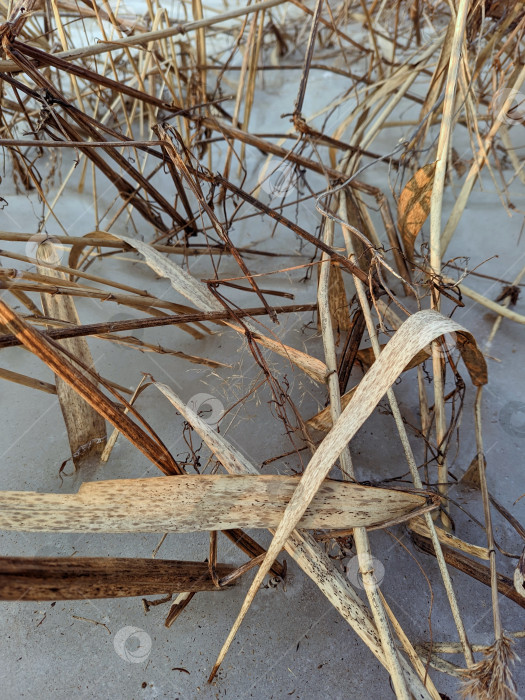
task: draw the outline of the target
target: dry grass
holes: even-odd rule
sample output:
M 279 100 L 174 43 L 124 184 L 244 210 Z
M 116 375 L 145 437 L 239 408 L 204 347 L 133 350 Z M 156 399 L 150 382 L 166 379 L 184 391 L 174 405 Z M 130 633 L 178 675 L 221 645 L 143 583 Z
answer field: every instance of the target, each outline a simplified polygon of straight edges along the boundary
M 247 536 L 236 539 L 252 561 L 234 575 L 259 567 L 240 615 L 210 677 L 214 676 L 259 586 L 283 547 L 315 582 L 390 673 L 397 697 L 440 697 L 427 672 L 428 662 L 464 679 L 463 694 L 478 698 L 515 698 L 510 670 L 514 655 L 499 616 L 496 557 L 483 450 L 480 388 L 476 405 L 477 458 L 473 465 L 484 507 L 487 549 L 451 536 L 448 460 L 462 416 L 465 392 L 487 383 L 486 359 L 467 330 L 449 319 L 466 296 L 497 314 L 490 345 L 503 319 L 524 324 L 525 318 L 513 310 L 522 277 L 500 281 L 507 291 L 494 301 L 469 287 L 467 276 L 481 274 L 447 258 L 447 252 L 482 170 L 499 193 L 502 215 L 515 211 L 509 188 L 525 178 L 516 135 L 525 123 L 523 45 L 525 10 L 522 2 L 362 0 L 341 3 L 270 0 L 234 9 L 210 9 L 197 0 L 181 4 L 181 22 L 160 3 L 148 0 L 140 17 L 111 4 L 0 0 L 2 55 L 0 59 L 0 140 L 13 190 L 37 205 L 34 230 L 2 231 L 0 347 L 25 346 L 56 373 L 56 386 L 2 367 L 0 379 L 59 396 L 76 469 L 110 457 L 118 433 L 123 435 L 167 476 L 203 470 L 189 437 L 190 459 L 180 465 L 134 403 L 152 383 L 141 384 L 133 396 L 93 363 L 86 338 L 92 336 L 133 349 L 138 367 L 144 351 L 211 368 L 209 390 L 223 401 L 232 422 L 245 402 L 271 399 L 274 420 L 287 437 L 286 454 L 296 454 L 301 477 L 267 552 Z M 440 496 L 441 529 L 426 510 L 414 528 L 437 559 L 467 669 L 462 672 L 430 651 L 421 660 L 378 589 L 366 527 L 312 534 L 295 528 L 335 463 L 344 480 L 355 480 L 351 439 L 386 394 L 403 450 L 412 489 L 429 489 Z M 492 589 L 495 642 L 476 663 L 446 563 L 473 575 L 461 555 L 452 558 L 443 546 L 491 559 L 486 574 Z M 211 455 L 204 469 L 256 476 L 260 470 L 198 416 L 198 407 L 161 388 L 208 447 Z M 424 462 L 417 462 L 393 386 L 403 371 L 418 390 L 421 420 L 413 429 L 423 445 Z M 368 604 L 363 603 L 319 542 L 340 543 L 352 533 Z M 77 306 L 82 298 L 134 310 L 140 317 L 82 323 Z M 290 114 L 274 116 L 272 132 L 253 133 L 254 118 L 265 111 L 265 88 L 278 85 Z M 340 93 L 306 114 L 311 76 L 320 69 L 340 83 Z M 91 198 L 89 227 L 72 231 L 61 207 L 76 192 Z M 146 341 L 150 327 L 174 325 L 196 349 L 190 353 Z M 319 335 L 299 346 L 291 335 L 283 341 L 278 331 L 297 313 L 305 325 L 317 310 Z M 296 237 L 293 252 L 276 245 L 245 245 L 245 235 L 255 225 Z M 217 328 L 246 350 L 239 369 L 214 357 Z M 164 296 L 137 287 L 128 272 L 137 261 L 171 286 Z M 292 273 L 317 280 L 316 292 L 304 304 L 280 303 L 306 287 L 287 283 Z M 300 393 L 313 392 L 322 411 L 314 416 L 303 413 Z M 194 593 L 180 593 L 166 619 L 170 626 Z M 216 534 L 210 536 L 210 579 L 216 588 Z M 447 219 L 443 213 L 443 197 L 453 186 L 456 200 Z M 384 187 L 372 186 L 369 167 L 380 173 Z M 195 259 L 207 274 L 191 275 L 188 264 Z M 461 355 L 471 380 L 462 379 L 457 362 Z M 104 418 L 115 427 L 107 448 Z M 386 514 L 381 527 L 400 525 Z M 391 436 L 383 437 L 386 460 Z M 432 398 L 424 377 L 432 375 Z M 0 203 L 9 212 L 9 194 Z

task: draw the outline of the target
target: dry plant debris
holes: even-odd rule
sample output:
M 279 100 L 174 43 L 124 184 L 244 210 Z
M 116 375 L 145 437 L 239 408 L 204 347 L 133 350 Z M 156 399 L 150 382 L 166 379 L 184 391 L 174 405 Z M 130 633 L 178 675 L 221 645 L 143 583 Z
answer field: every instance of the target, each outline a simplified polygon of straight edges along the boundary
M 494 540 L 494 508 L 513 528 L 520 545 L 524 526 L 489 493 L 483 444 L 482 387 L 488 383 L 487 360 L 471 330 L 451 318 L 467 297 L 496 315 L 487 349 L 503 321 L 524 324 L 525 317 L 515 310 L 525 269 L 492 300 L 469 287 L 468 277 L 484 273 L 446 255 L 478 179 L 488 174 L 500 194 L 502 214 L 515 210 L 509 187 L 525 179 L 518 143 L 525 124 L 524 3 L 487 0 L 261 1 L 232 7 L 181 2 L 184 21 L 174 18 L 161 2 L 148 2 L 139 16 L 115 3 L 0 1 L 2 56 L 0 60 L 0 145 L 5 158 L 3 179 L 32 204 L 36 217 L 13 226 L 9 193 L 1 197 L 0 349 L 28 350 L 55 374 L 54 384 L 2 366 L 0 380 L 58 397 L 79 489 L 76 494 L 0 491 L 0 530 L 45 532 L 211 532 L 207 563 L 141 559 L 0 557 L 0 600 L 51 600 L 168 594 L 160 601 L 144 601 L 145 609 L 175 597 L 165 623 L 170 627 L 198 591 L 222 591 L 253 569 L 254 580 L 209 678 L 212 682 L 244 617 L 267 574 L 283 579 L 282 550 L 304 570 L 386 669 L 398 698 L 441 698 L 428 666 L 461 679 L 463 696 L 488 699 L 517 697 L 512 675 L 514 633 L 505 631 L 499 608 L 499 593 L 523 608 L 523 559 L 513 562 L 516 583 L 498 571 L 498 555 L 513 558 Z M 440 573 L 430 584 L 444 587 L 459 643 L 411 642 L 384 597 L 369 530 L 395 532 L 408 527 L 421 567 L 433 555 Z M 165 355 L 185 366 L 207 368 L 207 391 L 183 397 L 145 371 L 135 392 L 117 382 L 90 349 L 90 337 L 120 347 L 139 372 L 146 352 L 162 369 Z M 454 527 L 454 503 L 449 493 L 451 453 L 470 430 L 477 453 L 465 475 L 483 508 L 486 540 L 471 544 Z M 227 435 L 248 401 L 264 404 L 284 447 L 261 465 L 246 457 Z M 469 638 L 449 566 L 491 587 L 495 642 L 486 647 Z M 392 425 L 381 446 L 387 471 L 363 473 L 351 441 L 385 398 Z M 162 395 L 163 409 L 181 415 L 188 455 L 180 460 L 139 408 L 143 393 Z M 160 478 L 132 479 L 122 466 L 119 480 L 99 479 L 121 434 L 164 474 Z M 419 425 L 405 414 L 393 388 L 400 378 L 414 386 L 419 398 Z M 216 563 L 220 530 L 249 557 L 241 567 Z M 320 70 L 339 87 L 309 114 L 312 75 Z M 334 548 L 353 553 L 365 597 L 330 555 Z M 76 193 L 92 200 L 81 227 L 66 214 Z M 265 89 L 277 85 L 287 114 L 265 114 Z M 274 536 L 267 551 L 242 529 L 268 528 Z M 390 465 L 391 430 L 397 431 L 406 463 Z M 167 328 L 170 347 L 150 340 L 150 332 Z M 310 331 L 300 342 L 286 329 L 294 324 Z M 441 658 L 446 652 L 463 654 L 463 668 Z M 446 219 L 445 195 L 454 187 L 454 203 Z M 219 351 L 225 337 L 237 356 Z M 87 302 L 96 303 L 97 315 L 84 314 Z M 470 395 L 472 421 L 462 421 Z M 253 122 L 269 125 L 261 134 L 252 128 Z M 114 427 L 108 441 L 106 421 Z

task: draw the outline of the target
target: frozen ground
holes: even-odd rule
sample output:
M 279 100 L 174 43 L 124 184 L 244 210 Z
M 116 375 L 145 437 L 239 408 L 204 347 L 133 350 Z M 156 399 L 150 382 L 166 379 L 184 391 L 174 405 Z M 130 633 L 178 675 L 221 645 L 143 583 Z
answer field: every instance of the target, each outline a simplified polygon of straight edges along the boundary
M 199 593 L 169 631 L 163 625 L 168 606 L 153 607 L 146 615 L 139 598 L 47 603 L 0 603 L 0 663 L 1 696 L 9 700 L 25 697 L 64 700 L 72 697 L 130 699 L 294 698 L 369 699 L 394 697 L 386 672 L 319 591 L 287 556 L 289 575 L 285 584 L 261 589 L 215 682 L 207 686 L 206 678 L 244 598 L 249 578 L 227 593 Z M 150 330 L 141 337 L 185 352 L 206 355 L 233 365 L 213 372 L 173 357 L 144 354 L 96 339 L 88 341 L 98 370 L 104 376 L 134 388 L 145 371 L 173 387 L 186 400 L 203 391 L 231 407 L 259 378 L 250 353 L 232 331 L 196 344 L 180 331 L 167 328 Z M 525 368 L 522 355 L 525 327 L 505 320 L 488 354 L 489 384 L 484 395 L 484 438 L 490 491 L 513 515 L 524 522 L 525 499 L 515 503 L 523 491 L 523 452 L 525 445 Z M 0 489 L 74 492 L 80 484 L 74 476 L 59 479 L 59 466 L 68 456 L 68 444 L 57 398 L 3 381 L 1 386 Z M 525 263 L 524 241 L 520 239 L 525 197 L 518 180 L 511 189 L 514 216 L 505 213 L 491 179 L 476 187 L 447 255 L 470 257 L 470 268 L 488 259 L 481 272 L 511 281 Z M 386 571 L 381 590 L 412 642 L 429 641 L 430 594 L 427 582 L 406 550 L 384 532 L 370 533 L 373 551 Z M 0 550 L 3 555 L 82 555 L 150 557 L 160 538 L 156 535 L 40 535 L 0 532 Z M 290 450 L 289 443 L 271 412 L 268 395 L 260 392 L 234 411 L 221 430 L 256 464 Z M 360 478 L 379 479 L 405 472 L 405 464 L 391 417 L 377 411 L 351 443 Z M 236 243 L 294 254 L 287 258 L 252 260 L 262 272 L 306 263 L 295 237 L 281 227 L 273 230 L 257 218 L 236 229 Z M 493 640 L 489 589 L 452 569 L 452 577 L 471 642 L 488 645 Z M 189 452 L 182 438 L 182 420 L 165 400 L 149 390 L 141 396 L 136 406 L 159 433 L 176 458 Z M 258 111 L 249 127 L 252 131 L 288 129 L 288 121 L 278 116 L 291 111 L 300 72 L 291 75 L 289 91 L 266 76 L 263 93 L 266 109 Z M 456 641 L 455 630 L 434 558 L 415 553 L 433 585 L 432 632 L 434 641 Z M 10 206 L 1 213 L 1 229 L 34 233 L 40 210 L 36 200 L 15 193 L 7 174 L 1 189 Z M 91 476 L 95 479 L 152 476 L 159 474 L 130 444 L 120 438 L 109 462 Z M 76 192 L 75 175 L 55 211 L 74 236 L 92 231 L 91 195 Z M 291 393 L 307 418 L 325 404 L 325 391 L 282 362 L 271 357 L 275 371 L 289 380 Z M 166 281 L 157 279 L 139 259 L 128 254 L 111 268 L 119 279 L 180 302 Z M 287 319 L 275 332 L 287 343 L 322 357 L 322 347 L 310 314 Z M 451 451 L 451 471 L 460 478 L 475 454 L 472 420 L 473 389 L 469 384 L 458 452 Z M 203 560 L 207 554 L 206 534 L 168 536 L 158 557 Z M 495 316 L 467 300 L 454 317 L 472 331 L 483 348 Z M 13 347 L 2 351 L 2 366 L 52 382 L 51 372 L 26 352 Z M 317 71 L 310 80 L 304 112 L 313 113 L 341 90 L 341 84 Z M 302 283 L 302 269 L 266 278 L 265 286 L 294 292 L 297 303 L 314 299 L 314 282 Z M 79 300 L 77 306 L 82 323 L 134 315 L 111 304 Z M 414 424 L 419 420 L 414 374 L 407 374 L 396 389 L 404 415 Z M 523 542 L 497 513 L 495 536 L 504 550 L 519 555 Z M 484 546 L 484 532 L 456 506 L 453 511 L 460 536 Z M 459 504 L 479 519 L 483 519 L 479 495 L 457 485 L 450 492 Z M 504 627 L 514 633 L 523 627 L 523 611 L 504 597 L 500 600 Z M 229 541 L 220 537 L 219 561 L 242 563 L 245 559 Z M 472 276 L 467 284 L 491 298 L 498 295 L 501 284 Z M 456 681 L 431 671 L 439 691 L 458 698 Z M 371 169 L 362 178 L 387 190 L 386 167 Z M 208 260 L 190 259 L 190 271 L 199 279 L 211 276 Z M 394 130 L 374 143 L 375 150 L 389 152 L 401 134 Z M 299 465 L 296 458 L 285 458 L 265 470 L 283 472 Z M 265 159 L 255 152 L 249 155 L 255 182 Z M 512 577 L 513 560 L 499 556 L 498 569 Z M 223 259 L 219 272 L 237 274 L 234 261 Z M 414 553 L 408 535 L 399 527 L 394 534 Z M 89 271 L 106 275 L 109 266 L 97 261 Z M 315 213 L 309 204 L 299 215 L 311 224 Z M 525 672 L 518 665 L 515 676 L 523 694 Z M 446 211 L 450 211 L 457 185 L 447 191 Z M 252 533 L 262 543 L 269 543 L 267 532 Z M 24 245 L 4 243 L 3 247 L 24 252 Z M 525 655 L 524 642 L 515 644 L 518 654 Z M 113 194 L 108 188 L 101 198 L 109 202 Z M 524 314 L 525 306 L 520 299 L 515 309 Z M 60 233 L 50 219 L 49 233 Z M 422 447 L 412 440 L 418 458 Z M 70 163 L 64 153 L 64 173 Z M 169 187 L 160 176 L 159 187 Z

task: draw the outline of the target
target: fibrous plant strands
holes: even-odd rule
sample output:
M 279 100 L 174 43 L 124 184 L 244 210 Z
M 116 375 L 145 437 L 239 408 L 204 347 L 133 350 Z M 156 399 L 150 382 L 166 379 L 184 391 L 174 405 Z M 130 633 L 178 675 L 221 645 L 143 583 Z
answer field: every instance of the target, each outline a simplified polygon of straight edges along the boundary
M 279 524 L 287 504 L 300 478 L 268 475 L 254 476 L 185 475 L 179 477 L 102 481 L 83 484 L 77 494 L 69 495 L 26 492 L 0 492 L 0 528 L 30 531 L 90 532 L 192 532 L 200 530 L 223 530 L 233 528 L 270 528 Z M 367 527 L 376 528 L 393 521 L 401 522 L 427 510 L 435 509 L 438 503 L 434 494 L 401 491 L 326 480 L 298 525 L 303 529 Z

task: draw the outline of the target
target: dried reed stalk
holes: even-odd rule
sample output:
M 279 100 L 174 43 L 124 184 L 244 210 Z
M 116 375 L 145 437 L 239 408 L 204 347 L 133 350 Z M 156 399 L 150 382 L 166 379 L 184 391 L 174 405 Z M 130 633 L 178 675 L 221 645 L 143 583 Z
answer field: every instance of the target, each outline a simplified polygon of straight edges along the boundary
M 441 273 L 441 262 L 443 249 L 441 223 L 444 185 L 454 116 L 456 88 L 461 51 L 465 41 L 465 28 L 469 4 L 469 0 L 459 0 L 448 64 L 443 111 L 437 149 L 437 161 L 434 175 L 430 206 L 430 263 L 432 275 L 438 277 Z M 449 507 L 447 497 L 448 492 L 447 481 L 448 470 L 446 456 L 443 451 L 447 431 L 445 410 L 442 360 L 439 343 L 433 345 L 432 357 L 434 384 L 434 404 L 436 440 L 439 453 L 437 478 L 440 492 L 444 497 L 442 513 L 442 520 L 445 527 L 450 530 L 451 522 L 447 514 Z M 440 300 L 439 293 L 436 289 L 432 297 L 432 308 L 440 311 Z
M 360 571 L 365 589 L 387 661 L 394 689 L 398 698 L 410 698 L 409 692 L 392 635 L 388 626 L 386 613 L 379 593 L 369 541 L 365 528 L 355 527 L 354 535 Z M 328 384 L 332 420 L 335 425 L 341 414 L 341 400 L 337 370 L 337 364 L 329 296 L 330 260 L 326 253 L 323 253 L 318 289 L 319 316 L 326 362 L 329 371 Z M 349 447 L 346 445 L 339 456 L 343 478 L 355 479 L 355 475 Z M 330 219 L 325 222 L 324 239 L 327 245 L 333 246 L 334 230 L 334 222 Z
M 504 634 L 501 621 L 499 602 L 495 546 L 488 490 L 485 472 L 486 466 L 483 450 L 481 405 L 482 399 L 482 387 L 479 387 L 476 395 L 475 410 L 476 441 L 480 488 L 482 496 L 489 554 L 491 597 L 495 641 L 484 653 L 484 658 L 465 672 L 461 692 L 462 698 L 470 696 L 482 700 L 488 700 L 496 697 L 505 700 L 512 700 L 518 697 L 516 686 L 512 677 L 511 667 L 517 657 L 512 648 L 512 641 Z

